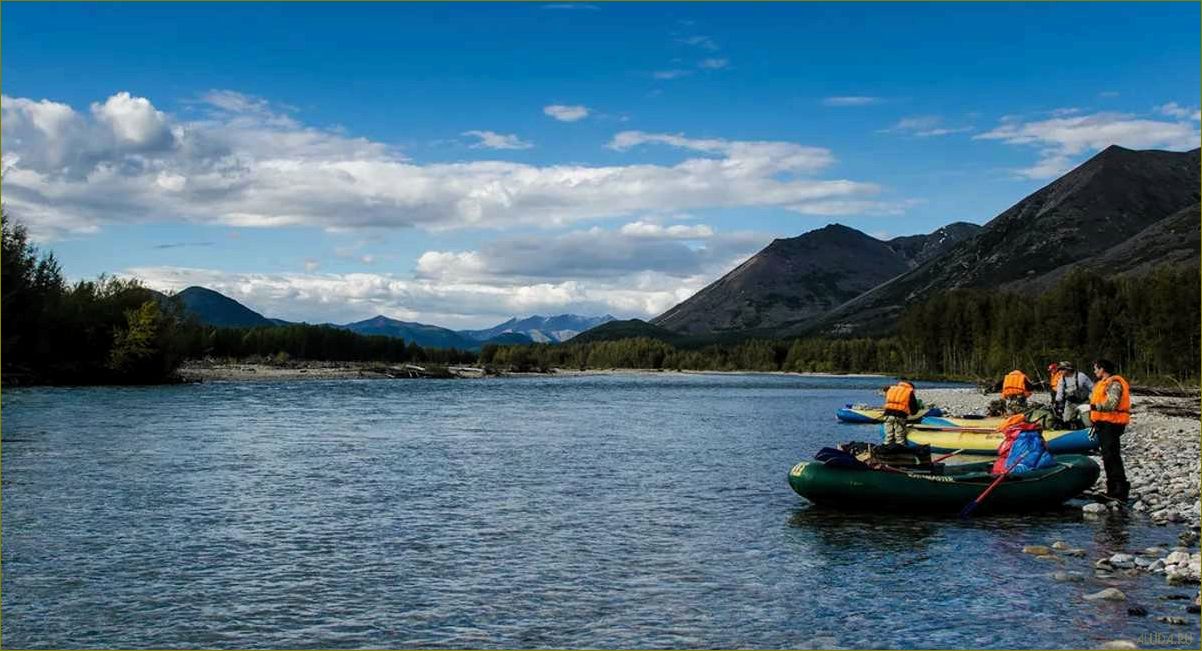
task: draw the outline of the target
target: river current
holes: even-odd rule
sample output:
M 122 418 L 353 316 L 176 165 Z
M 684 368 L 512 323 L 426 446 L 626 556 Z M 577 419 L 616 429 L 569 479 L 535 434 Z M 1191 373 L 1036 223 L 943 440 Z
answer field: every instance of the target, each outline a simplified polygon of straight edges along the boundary
M 721 648 L 894 647 L 1087 648 L 1108 639 L 1145 635 L 1145 646 L 1197 647 L 1196 627 L 1187 645 L 1164 640 L 1165 625 L 1126 616 L 1126 603 L 1086 602 L 1083 585 L 1049 578 L 1062 565 L 1020 553 L 1021 546 L 1061 540 L 1091 551 L 1083 566 L 1106 553 L 1174 541 L 1172 532 L 1136 523 L 1083 522 L 1079 504 L 1041 515 L 957 519 L 879 514 L 845 514 L 814 508 L 788 488 L 787 471 L 823 446 L 850 439 L 876 440 L 876 427 L 837 424 L 832 413 L 846 402 L 876 402 L 887 378 L 663 373 L 458 380 L 219 382 L 168 387 L 15 389 L 4 391 L 2 465 L 2 642 L 6 648 Z M 1177 590 L 1150 579 L 1123 587 L 1132 602 L 1154 603 Z

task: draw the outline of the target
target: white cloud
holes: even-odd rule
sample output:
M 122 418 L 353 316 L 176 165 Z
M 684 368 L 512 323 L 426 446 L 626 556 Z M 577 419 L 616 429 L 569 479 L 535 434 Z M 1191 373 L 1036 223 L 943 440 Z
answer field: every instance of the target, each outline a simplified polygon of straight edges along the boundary
M 719 49 L 718 45 L 711 37 L 703 35 L 694 35 L 675 39 L 679 43 L 697 47 L 711 51 L 715 51 Z
M 1053 178 L 1072 168 L 1077 158 L 1084 154 L 1099 151 L 1111 145 L 1118 145 L 1134 149 L 1160 148 L 1186 150 L 1198 147 L 1200 136 L 1197 126 L 1185 121 L 1173 122 L 1143 118 L 1121 113 L 1097 113 L 1029 122 L 1007 120 L 989 132 L 978 135 L 974 139 L 999 140 L 1008 144 L 1038 147 L 1040 151 L 1040 160 L 1033 166 L 1015 171 L 1021 176 L 1034 179 Z
M 389 274 L 326 274 L 304 273 L 251 274 L 181 267 L 139 267 L 126 270 L 125 275 L 141 278 L 151 288 L 174 292 L 194 284 L 214 289 L 267 316 L 295 321 L 346 323 L 382 314 L 389 317 L 455 328 L 477 328 L 490 326 L 514 316 L 548 312 L 593 315 L 610 313 L 627 318 L 656 316 L 702 288 L 713 279 L 699 276 L 684 279 L 653 273 L 634 273 L 615 281 L 551 281 L 504 285 L 477 281 L 447 281 L 436 279 L 402 279 Z
M 852 215 L 875 216 L 894 216 L 903 214 L 909 208 L 922 202 L 913 199 L 892 202 L 863 200 L 835 200 L 814 202 L 791 208 L 795 212 L 806 215 L 819 216 L 848 216 Z
M 653 71 L 652 77 L 659 80 L 669 80 L 691 75 L 692 75 L 694 71 L 681 69 L 668 69 L 666 70 Z
M 822 100 L 823 105 L 831 107 L 847 107 L 872 105 L 881 103 L 883 99 L 879 97 L 871 96 L 834 96 L 832 97 L 827 97 Z
M 171 142 L 172 136 L 163 113 L 155 109 L 147 99 L 139 97 L 133 97 L 127 92 L 120 92 L 107 99 L 103 104 L 95 103 L 91 104 L 91 111 L 98 121 L 108 125 L 119 140 L 137 147 L 159 147 Z
M 725 58 L 707 58 L 702 60 L 698 63 L 698 67 L 704 69 L 715 70 L 727 68 L 729 65 L 729 60 Z
M 879 131 L 881 133 L 895 133 L 918 137 L 933 137 L 968 132 L 973 130 L 972 126 L 956 127 L 950 127 L 944 126 L 943 117 L 932 115 L 924 115 L 922 116 L 911 116 L 903 118 L 890 127 Z
M 1196 121 L 1200 119 L 1199 109 L 1182 106 L 1174 102 L 1170 102 L 1163 105 L 1156 107 L 1156 111 L 1160 114 L 1181 119 L 1191 119 Z
M 544 114 L 557 120 L 565 122 L 573 122 L 578 121 L 588 116 L 591 110 L 587 107 L 582 105 L 561 105 L 556 104 L 543 107 Z
M 521 140 L 518 136 L 511 134 L 501 134 L 491 131 L 472 130 L 464 132 L 460 135 L 476 137 L 478 141 L 470 146 L 473 148 L 482 148 L 502 150 L 515 150 L 528 149 L 534 146 L 532 143 Z
M 105 223 L 167 221 L 254 227 L 302 226 L 339 230 L 417 227 L 434 231 L 459 228 L 508 228 L 520 225 L 547 227 L 607 218 L 633 218 L 715 208 L 799 207 L 812 202 L 866 200 L 879 191 L 874 184 L 842 179 L 828 180 L 811 178 L 834 162 L 830 150 L 777 141 L 733 141 L 628 131 L 616 134 L 608 146 L 619 151 L 650 143 L 676 148 L 682 154 L 679 163 L 596 166 L 568 164 L 538 166 L 491 160 L 428 164 L 414 163 L 386 144 L 298 124 L 251 100 L 231 102 L 225 95 L 223 113 L 196 121 L 182 122 L 154 108 L 150 101 L 121 93 L 98 105 L 96 114 L 78 113 L 62 103 L 3 97 L 4 189 L 6 206 L 41 238 L 69 232 L 92 232 Z M 233 114 L 232 109 L 246 106 L 251 110 Z
M 674 224 L 666 227 L 658 224 L 641 221 L 637 221 L 623 225 L 620 229 L 621 234 L 632 237 L 659 238 L 698 239 L 708 238 L 714 235 L 713 229 L 707 225 L 691 225 Z

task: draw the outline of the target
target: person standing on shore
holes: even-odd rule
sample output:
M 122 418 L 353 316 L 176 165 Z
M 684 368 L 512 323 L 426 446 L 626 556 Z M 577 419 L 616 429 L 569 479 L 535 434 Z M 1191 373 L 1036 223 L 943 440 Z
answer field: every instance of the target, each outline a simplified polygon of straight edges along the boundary
M 1021 370 L 1016 369 L 1006 375 L 1004 379 L 1001 394 L 1002 399 L 1004 400 L 1007 414 L 1016 414 L 1025 411 L 1027 406 L 1027 399 L 1032 395 L 1033 387 L 1030 380 Z
M 1130 486 L 1127 480 L 1121 455 L 1121 436 L 1130 420 L 1130 387 L 1125 379 L 1115 374 L 1115 364 L 1105 358 L 1093 361 L 1093 371 L 1098 381 L 1094 384 L 1090 401 L 1091 410 L 1090 415 L 1093 425 L 1092 434 L 1098 439 L 1106 477 L 1106 496 L 1120 500 L 1127 500 Z
M 1059 409 L 1056 409 L 1056 391 L 1059 384 L 1064 375 L 1063 367 L 1059 363 L 1053 362 L 1047 368 L 1049 375 L 1049 383 L 1047 387 L 1054 410 L 1059 414 Z
M 918 412 L 919 407 L 915 392 L 914 387 L 909 381 L 903 379 L 887 390 L 884 411 L 885 416 L 884 421 L 885 445 L 895 444 L 906 445 L 908 440 L 908 418 Z
M 1053 386 L 1054 394 L 1053 400 L 1056 416 L 1069 426 L 1077 420 L 1078 416 L 1089 412 L 1081 407 L 1089 402 L 1094 383 L 1087 374 L 1076 370 L 1071 362 L 1065 361 L 1060 363 L 1061 379 Z M 1084 422 L 1084 426 L 1090 426 L 1089 422 Z

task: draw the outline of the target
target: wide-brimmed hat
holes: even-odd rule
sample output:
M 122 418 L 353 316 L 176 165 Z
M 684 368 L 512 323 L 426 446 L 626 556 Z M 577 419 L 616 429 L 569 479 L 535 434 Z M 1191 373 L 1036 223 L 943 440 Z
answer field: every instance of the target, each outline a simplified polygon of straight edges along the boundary
M 1071 361 L 1060 361 L 1058 366 L 1063 369 L 1073 369 L 1074 367 Z

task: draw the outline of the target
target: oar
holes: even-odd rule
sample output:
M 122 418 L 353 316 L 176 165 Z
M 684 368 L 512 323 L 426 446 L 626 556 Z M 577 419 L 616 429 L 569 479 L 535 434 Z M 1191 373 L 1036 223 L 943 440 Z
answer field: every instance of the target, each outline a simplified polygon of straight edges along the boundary
M 951 453 L 943 455 L 933 460 L 932 464 L 942 461 L 947 458 L 958 455 L 966 449 L 960 449 Z
M 974 500 L 966 505 L 959 513 L 960 518 L 967 518 L 986 497 L 1011 473 L 1014 468 L 1018 466 L 1027 453 L 1023 452 L 1010 467 L 995 480 L 990 485 L 983 493 Z

